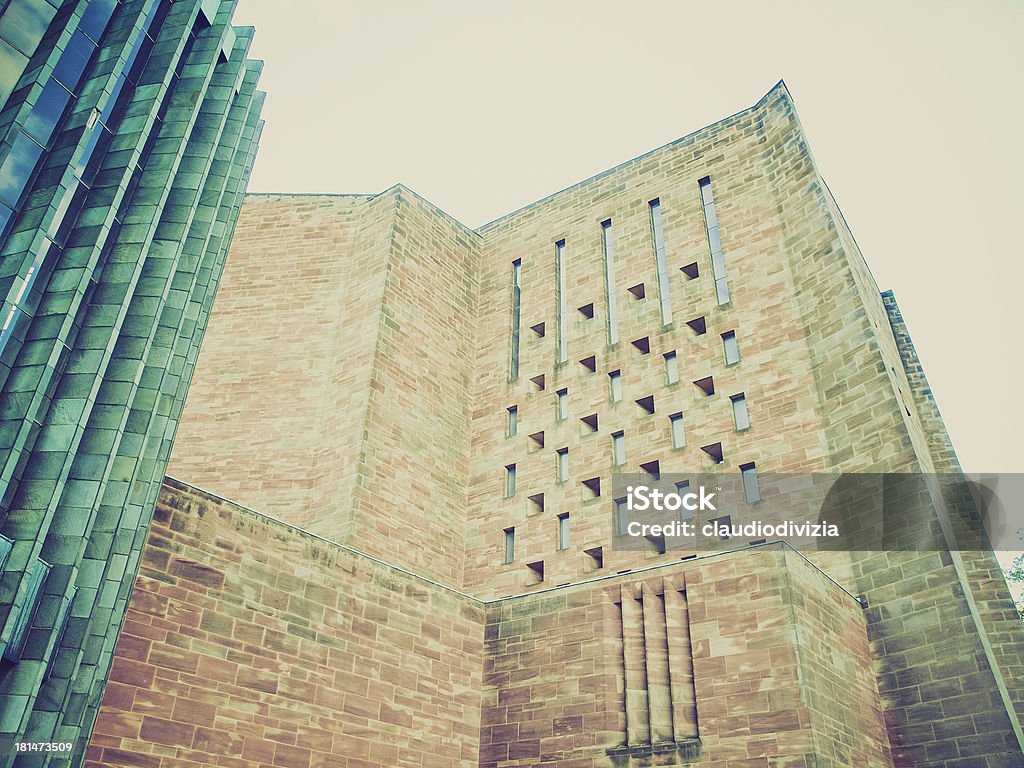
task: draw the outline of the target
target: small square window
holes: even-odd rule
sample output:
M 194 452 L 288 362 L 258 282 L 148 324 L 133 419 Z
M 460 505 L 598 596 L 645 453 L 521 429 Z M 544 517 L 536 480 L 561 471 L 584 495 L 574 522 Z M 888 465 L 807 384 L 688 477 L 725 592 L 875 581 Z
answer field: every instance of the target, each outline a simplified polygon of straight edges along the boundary
M 596 371 L 596 356 L 589 356 L 579 360 L 579 363 L 587 373 L 592 373 Z
M 655 400 L 653 395 L 648 395 L 635 401 L 642 414 L 651 415 L 655 413 Z
M 581 481 L 585 491 L 585 498 L 597 498 L 601 496 L 601 485 L 599 477 L 592 477 Z
M 544 561 L 537 561 L 532 563 L 527 563 L 527 569 L 531 574 L 531 578 L 534 583 L 539 583 L 544 581 Z
M 537 514 L 543 512 L 545 508 L 545 500 L 543 492 L 527 496 L 528 505 L 527 514 Z
M 643 283 L 638 284 L 628 288 L 629 293 L 637 300 L 645 299 L 645 287 Z
M 599 428 L 599 421 L 598 414 L 595 413 L 581 418 L 580 420 L 584 426 L 583 434 L 587 434 L 597 432 Z
M 530 378 L 530 380 L 534 386 L 536 391 L 543 391 L 545 388 L 545 375 L 541 374 Z
M 730 537 L 729 529 L 731 525 L 731 516 L 726 515 L 721 517 L 709 519 L 707 523 L 711 525 L 714 532 L 718 533 L 719 529 L 723 531 L 717 535 L 720 540 L 728 540 Z
M 585 319 L 592 319 L 594 316 L 594 303 L 589 303 L 577 308 L 579 312 Z
M 631 342 L 634 347 L 642 354 L 648 354 L 650 351 L 650 342 L 649 337 L 642 337 Z

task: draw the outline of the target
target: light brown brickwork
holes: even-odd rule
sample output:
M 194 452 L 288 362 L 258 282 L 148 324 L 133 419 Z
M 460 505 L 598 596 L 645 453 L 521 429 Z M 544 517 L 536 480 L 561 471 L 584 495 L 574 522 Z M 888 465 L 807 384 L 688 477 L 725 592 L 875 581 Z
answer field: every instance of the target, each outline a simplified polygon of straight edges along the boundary
M 654 466 L 664 473 L 727 473 L 755 461 L 759 473 L 953 472 L 959 467 L 894 299 L 879 290 L 811 155 L 788 92 L 781 83 L 753 107 L 471 232 L 400 185 L 376 196 L 256 195 L 246 200 L 172 460 L 172 474 L 362 552 L 474 595 L 461 601 L 442 589 L 463 630 L 487 622 L 487 645 L 474 674 L 483 675 L 481 765 L 635 766 L 691 761 L 728 768 L 867 765 L 948 768 L 1023 766 L 1024 643 L 991 552 L 805 552 L 766 548 L 678 563 L 681 553 L 612 549 L 612 472 Z M 731 301 L 718 304 L 699 179 L 710 178 Z M 958 504 L 930 485 L 920 494 L 925 536 L 947 538 Z M 143 749 L 131 729 L 133 708 L 114 701 L 101 747 Z M 609 219 L 613 233 L 618 342 L 609 345 L 603 225 Z M 672 320 L 665 325 L 649 203 L 659 200 Z M 355 622 L 340 635 L 347 648 L 368 632 L 385 648 L 401 613 Z M 510 378 L 514 263 L 520 263 L 519 373 Z M 185 576 L 153 559 L 137 600 Z M 340 593 L 371 588 L 356 565 L 329 574 Z M 178 662 L 163 649 L 143 677 L 131 683 L 147 689 Z M 751 428 L 735 429 L 730 396 L 744 394 Z M 421 751 L 400 759 L 414 766 L 435 733 L 405 724 Z M 387 688 L 377 701 L 400 712 L 421 712 Z M 674 448 L 669 415 L 684 415 L 686 446 Z M 739 344 L 740 362 L 726 364 L 722 336 L 731 331 Z M 565 306 L 567 361 L 559 362 L 559 300 Z M 623 433 L 626 464 L 613 464 L 612 435 Z M 556 243 L 563 241 L 565 292 L 558 291 Z M 680 381 L 667 382 L 665 353 L 676 353 Z M 621 374 L 622 400 L 611 402 L 609 373 Z M 440 672 L 427 689 L 458 697 Z M 215 599 L 234 600 L 240 587 L 226 579 Z M 355 765 L 405 764 L 361 753 Z M 558 480 L 558 451 L 568 449 L 568 478 Z M 507 529 L 515 529 L 515 557 L 504 563 Z M 559 516 L 568 514 L 569 542 L 559 546 Z M 718 443 L 724 458 L 718 465 L 700 448 Z M 475 755 L 477 732 L 468 730 L 460 746 Z M 508 495 L 506 467 L 515 465 L 516 493 Z M 566 418 L 559 418 L 556 392 L 567 391 Z M 517 434 L 507 434 L 510 407 L 517 408 Z M 122 663 L 136 660 L 128 633 Z M 169 551 L 159 532 L 150 550 Z M 172 484 L 167 499 L 191 494 Z
M 477 764 L 484 609 L 480 602 L 360 556 L 331 543 L 172 481 L 161 496 L 86 764 L 154 768 L 215 765 L 243 768 L 271 765 L 292 768 L 366 768 L 370 766 L 428 766 L 466 768 Z

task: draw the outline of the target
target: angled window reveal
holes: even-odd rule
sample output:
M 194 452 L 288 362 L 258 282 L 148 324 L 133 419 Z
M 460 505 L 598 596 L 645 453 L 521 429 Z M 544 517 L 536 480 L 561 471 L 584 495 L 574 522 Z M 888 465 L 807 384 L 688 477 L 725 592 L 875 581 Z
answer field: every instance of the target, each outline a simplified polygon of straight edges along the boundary
M 516 492 L 516 464 L 513 463 L 505 466 L 505 495 L 510 498 L 514 496 Z
M 729 331 L 722 334 L 723 347 L 726 365 L 732 365 L 737 364 L 740 360 L 740 356 L 737 339 L 734 331 Z
M 568 389 L 562 389 L 557 391 L 556 396 L 556 410 L 558 420 L 565 420 L 568 416 Z
M 619 402 L 622 398 L 622 391 L 621 372 L 617 370 L 609 373 L 610 397 L 611 402 Z
M 614 239 L 612 229 L 612 220 L 608 219 L 602 223 L 604 256 L 606 301 L 608 312 L 607 330 L 608 334 L 608 345 L 615 345 L 618 341 L 618 319 L 615 286 Z
M 748 504 L 757 504 L 761 499 L 755 462 L 751 462 L 740 466 L 745 499 Z
M 731 396 L 731 400 L 735 427 L 736 431 L 743 431 L 750 428 L 750 420 L 744 393 L 739 394 Z
M 569 513 L 558 514 L 558 550 L 568 550 L 570 543 Z
M 513 562 L 515 557 L 515 527 L 512 527 L 504 529 L 504 564 L 509 564 Z
M 652 230 L 655 252 L 659 292 L 661 314 L 663 326 L 671 325 L 672 321 L 672 314 L 669 277 L 667 263 L 667 258 L 660 200 L 656 198 L 649 202 Z
M 673 449 L 680 449 L 686 447 L 686 442 L 684 420 L 683 412 L 679 412 L 669 416 L 672 442 Z
M 618 431 L 612 434 L 612 446 L 613 464 L 619 466 L 626 464 L 625 444 L 624 431 Z
M 565 249 L 565 240 L 560 240 L 555 243 L 556 253 L 556 278 L 557 282 L 556 293 L 556 323 L 558 334 L 557 345 L 558 355 L 557 359 L 560 364 L 568 361 L 567 345 L 568 327 L 566 286 Z
M 556 452 L 557 474 L 558 482 L 566 482 L 569 477 L 568 447 L 558 449 Z
M 512 283 L 512 307 L 511 342 L 510 380 L 517 380 L 519 372 L 520 325 L 521 315 L 521 260 L 517 259 L 512 264 L 513 268 Z
M 518 430 L 518 410 L 517 406 L 510 406 L 507 410 L 507 436 L 511 437 L 516 435 Z
M 679 367 L 677 355 L 675 351 L 671 351 L 663 355 L 665 360 L 666 368 L 666 383 L 670 385 L 677 383 L 680 379 Z
M 714 199 L 712 191 L 710 177 L 705 177 L 699 180 L 701 199 L 704 212 L 707 236 L 711 256 L 713 277 L 715 282 L 716 297 L 719 305 L 727 304 L 730 300 L 725 263 L 719 232 Z

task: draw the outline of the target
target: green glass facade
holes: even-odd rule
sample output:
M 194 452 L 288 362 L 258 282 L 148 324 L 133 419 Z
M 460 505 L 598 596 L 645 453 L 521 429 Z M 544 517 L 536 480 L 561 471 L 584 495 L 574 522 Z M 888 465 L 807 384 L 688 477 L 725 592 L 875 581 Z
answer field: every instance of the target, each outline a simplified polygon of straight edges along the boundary
M 229 24 L 236 2 L 213 0 L 0 0 L 0 535 L 0 765 L 79 765 L 103 694 L 114 649 L 191 376 L 259 140 L 263 94 L 256 89 L 261 64 L 246 58 L 253 30 Z M 16 741 L 74 743 L 74 754 L 18 753 L 11 745 Z

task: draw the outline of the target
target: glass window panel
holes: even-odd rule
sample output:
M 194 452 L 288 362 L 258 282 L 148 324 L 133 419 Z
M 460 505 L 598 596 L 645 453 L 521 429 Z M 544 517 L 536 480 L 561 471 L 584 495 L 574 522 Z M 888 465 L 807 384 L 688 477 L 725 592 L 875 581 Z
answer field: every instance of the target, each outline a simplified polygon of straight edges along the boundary
M 613 463 L 616 465 L 622 465 L 626 463 L 624 434 L 621 431 L 612 435 L 613 459 Z
M 721 253 L 722 249 L 718 228 L 717 226 L 708 228 L 708 238 L 710 247 L 712 254 L 717 253 Z
M 3 655 L 7 659 L 11 661 L 18 661 L 21 657 L 25 641 L 34 618 L 40 594 L 51 566 L 42 560 L 36 560 L 26 578 L 29 579 L 22 606 L 13 617 L 13 629 Z
M 35 105 L 25 122 L 24 130 L 44 146 L 48 143 L 71 98 L 71 94 L 57 82 L 51 78 L 43 88 Z
M 569 476 L 568 453 L 568 448 L 564 448 L 557 451 L 557 474 L 559 483 L 567 481 Z
M 611 402 L 619 402 L 622 398 L 622 394 L 621 373 L 617 371 L 609 373 L 610 389 Z
M 660 198 L 649 202 L 654 242 L 659 289 L 660 305 L 663 325 L 669 325 L 672 321 L 672 313 L 670 295 L 670 283 L 668 274 L 666 249 L 660 204 Z
M 602 223 L 604 245 L 605 267 L 606 299 L 608 310 L 608 345 L 615 345 L 618 341 L 617 304 L 615 290 L 614 237 L 613 239 L 611 219 Z
M 516 465 L 514 464 L 506 466 L 506 496 L 511 497 L 515 495 L 516 491 Z
M 668 384 L 673 384 L 678 382 L 680 378 L 678 360 L 675 352 L 670 352 L 665 355 L 666 369 L 666 378 Z
M 568 514 L 558 516 L 559 548 L 560 550 L 564 550 L 569 547 L 570 539 L 569 518 Z
M 568 399 L 567 390 L 564 389 L 557 392 L 557 407 L 558 419 L 566 419 L 568 416 Z
M 737 339 L 734 332 L 730 331 L 722 335 L 725 359 L 726 365 L 731 365 L 739 362 L 740 356 Z
M 745 399 L 743 394 L 732 397 L 732 403 L 735 426 L 737 431 L 749 429 L 750 425 L 749 416 Z
M 744 491 L 745 499 L 747 503 L 754 504 L 761 500 L 757 475 L 756 466 L 752 463 L 747 465 L 741 466 L 742 479 Z
M 512 290 L 512 320 L 511 343 L 510 377 L 513 381 L 518 378 L 519 363 L 520 324 L 521 302 L 521 261 L 516 259 L 513 263 Z
M 54 70 L 52 76 L 73 93 L 77 93 L 77 87 L 95 48 L 94 44 L 80 31 L 76 31 L 71 37 Z
M 724 257 L 721 251 L 712 252 L 712 262 L 713 272 L 717 280 L 726 276 Z
M 706 227 L 709 229 L 718 226 L 717 217 L 714 204 L 704 206 L 704 210 L 706 219 Z
M 706 206 L 713 203 L 714 201 L 710 180 L 708 177 L 700 181 L 700 189 L 702 201 L 702 204 Z
M 715 281 L 716 294 L 719 306 L 730 302 L 730 293 L 726 281 L 724 277 Z
M 626 499 L 615 499 L 615 526 L 617 535 L 626 535 L 628 531 L 629 519 L 629 511 Z
M 116 7 L 116 0 L 90 0 L 79 23 L 78 29 L 86 34 L 92 41 L 99 43 Z
M 685 447 L 686 443 L 685 434 L 684 419 L 682 413 L 678 413 L 670 416 L 670 420 L 672 441 L 672 446 L 676 449 Z
M 567 299 L 566 293 L 565 240 L 556 242 L 556 273 L 557 287 L 556 322 L 558 333 L 558 362 L 562 363 L 568 360 L 567 344 L 568 328 L 568 316 L 566 311 Z
M 12 208 L 16 207 L 21 194 L 25 188 L 42 152 L 42 148 L 24 133 L 19 131 L 7 157 L 0 168 L 0 198 Z
M 507 564 L 514 562 L 515 552 L 515 528 L 504 529 L 504 563 Z

